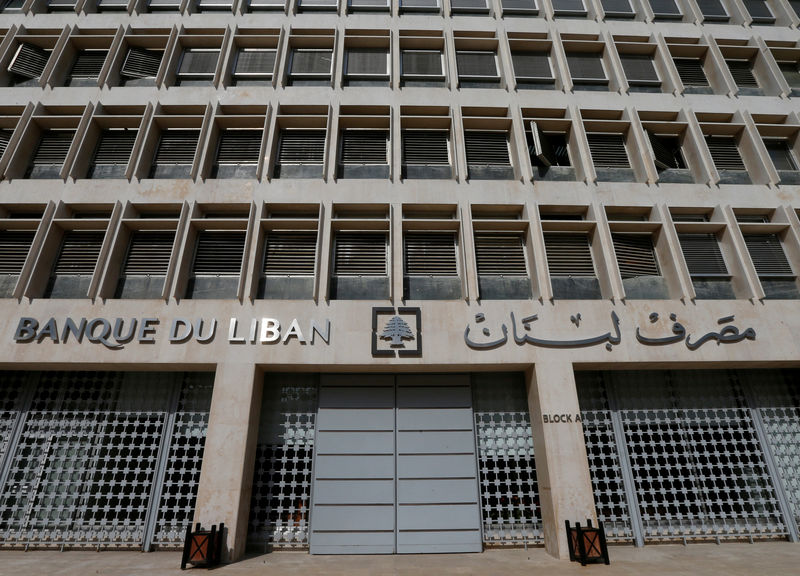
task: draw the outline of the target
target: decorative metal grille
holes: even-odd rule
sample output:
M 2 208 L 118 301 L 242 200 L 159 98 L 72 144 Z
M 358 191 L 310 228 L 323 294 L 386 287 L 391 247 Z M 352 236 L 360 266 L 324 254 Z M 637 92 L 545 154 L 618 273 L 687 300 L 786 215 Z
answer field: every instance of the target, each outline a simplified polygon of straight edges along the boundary
M 20 415 L 23 390 L 23 386 L 25 382 L 25 373 L 21 372 L 10 372 L 4 374 L 0 386 L 0 465 L 2 465 L 14 428 Z M 0 468 L 0 473 L 2 473 L 2 468 Z
M 487 374 L 473 374 L 472 382 L 476 440 L 480 477 L 484 543 L 488 545 L 515 545 L 532 543 L 541 544 L 543 540 L 539 495 L 530 418 L 524 382 L 520 374 Z
M 251 544 L 277 548 L 308 548 L 308 514 L 310 499 L 318 385 L 316 375 L 294 375 L 270 375 L 265 380 L 253 479 L 248 539 Z

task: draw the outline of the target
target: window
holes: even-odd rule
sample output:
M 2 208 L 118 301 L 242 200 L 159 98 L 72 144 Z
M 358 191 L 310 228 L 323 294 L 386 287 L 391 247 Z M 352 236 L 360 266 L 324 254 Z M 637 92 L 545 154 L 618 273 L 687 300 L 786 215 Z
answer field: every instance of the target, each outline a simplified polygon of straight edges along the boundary
M 304 299 L 313 297 L 314 277 L 316 267 L 317 231 L 294 231 L 272 230 L 267 233 L 264 251 L 263 282 L 259 297 L 277 299 Z
M 10 63 L 8 70 L 14 77 L 13 83 L 18 85 L 21 84 L 27 84 L 40 78 L 49 59 L 51 52 L 33 44 L 23 42 L 19 44 L 15 54 Z
M 297 7 L 298 11 L 312 10 L 327 11 L 334 11 L 338 9 L 338 0 L 297 0 Z
M 551 67 L 549 53 L 544 51 L 512 51 L 511 57 L 517 85 L 519 87 L 529 86 L 539 88 L 545 87 L 550 88 L 554 88 L 555 81 Z
M 652 54 L 642 54 L 622 53 L 619 54 L 623 69 L 627 79 L 631 91 L 639 91 L 650 88 L 660 88 L 661 81 L 656 70 Z
M 47 0 L 47 11 L 52 12 L 75 11 L 77 4 L 77 0 Z
M 620 134 L 607 134 L 589 133 L 587 136 L 592 159 L 595 168 L 630 168 L 630 164 L 626 148 L 624 135 Z
M 46 298 L 88 298 L 88 291 L 100 254 L 105 232 L 93 230 L 70 230 L 64 232 L 59 252 L 53 267 L 44 296 Z
M 596 52 L 567 52 L 566 55 L 569 69 L 573 84 L 576 89 L 581 89 L 585 86 L 590 86 L 594 85 L 603 86 L 608 86 L 608 80 L 605 73 L 602 61 L 602 53 Z
M 205 85 L 213 83 L 220 54 L 219 49 L 193 48 L 185 48 L 178 68 L 176 85 Z
M 340 140 L 339 178 L 388 178 L 389 174 L 388 157 L 388 149 L 389 133 L 385 130 L 355 129 L 345 129 L 341 131 Z
M 276 50 L 272 49 L 256 48 L 242 48 L 237 53 L 232 76 L 234 85 L 264 84 L 272 80 L 276 61 Z
M 791 148 L 785 139 L 764 139 L 764 144 L 775 168 L 778 172 L 785 171 L 798 171 L 798 166 Z
M 489 9 L 486 0 L 451 0 L 450 4 L 452 13 L 488 13 Z
M 753 73 L 753 64 L 752 60 L 726 60 L 726 63 L 737 87 L 742 88 L 758 88 L 759 85 Z
M 32 179 L 43 179 L 60 178 L 62 170 L 72 143 L 76 130 L 66 130 L 52 129 L 43 131 L 25 177 Z
M 402 131 L 402 150 L 403 178 L 439 178 L 448 179 L 452 177 L 449 150 L 449 132 L 445 130 L 429 130 L 407 129 Z
M 780 238 L 775 234 L 743 234 L 744 241 L 767 299 L 795 299 L 800 298 L 800 293 L 797 288 L 795 275 L 783 249 Z
M 790 62 L 778 62 L 778 65 L 786 81 L 791 89 L 796 90 L 800 90 L 800 62 L 796 61 L 792 61 Z
M 150 178 L 190 178 L 200 134 L 199 130 L 185 130 L 171 129 L 162 132 L 154 158 L 150 174 Z
M 150 12 L 163 11 L 179 11 L 181 7 L 181 0 L 148 0 L 148 8 Z
M 97 85 L 98 80 L 104 63 L 108 54 L 108 50 L 79 50 L 74 62 L 68 78 L 68 86 L 84 86 Z
M 1 230 L 0 235 L 0 297 L 7 298 L 12 296 L 29 253 L 35 234 L 35 230 Z
M 405 84 L 410 81 L 427 82 L 441 84 L 445 81 L 443 55 L 441 50 L 402 50 L 401 55 L 402 78 Z
M 584 233 L 556 232 L 545 232 L 544 238 L 547 261 L 553 292 L 553 297 L 557 299 L 597 299 L 601 297 L 599 282 L 595 272 L 588 235 Z
M 99 12 L 112 11 L 127 11 L 128 4 L 128 0 L 99 0 L 97 3 L 97 8 Z
M 550 168 L 555 167 L 571 167 L 571 162 L 569 157 L 566 134 L 562 132 L 546 132 L 541 129 L 537 122 L 531 122 L 531 142 L 530 151 L 532 163 L 536 166 L 540 168 L 540 174 Z
M 502 11 L 503 15 L 509 14 L 517 14 L 532 15 L 538 13 L 539 9 L 535 0 L 501 0 Z
M 698 7 L 706 21 L 729 21 L 729 16 L 721 0 L 696 0 Z
M 458 273 L 456 250 L 456 234 L 451 232 L 428 232 L 406 231 L 404 237 L 404 299 L 444 300 L 461 298 L 461 285 Z
M 250 0 L 247 4 L 250 12 L 274 10 L 285 10 L 285 0 Z
M 261 146 L 263 135 L 263 130 L 228 129 L 220 132 L 212 174 L 212 178 L 255 178 L 261 153 Z
M 379 83 L 386 84 L 389 79 L 389 50 L 385 48 L 348 48 L 346 52 L 345 72 L 347 84 L 358 85 Z
M 436 12 L 440 11 L 439 0 L 400 0 L 400 5 L 399 7 L 401 12 L 410 12 L 414 11 L 425 12 Z
M 469 179 L 513 179 L 514 175 L 509 155 L 508 140 L 508 132 L 477 131 L 472 130 L 464 132 L 466 156 L 468 167 Z
M 673 169 L 686 169 L 687 167 L 683 157 L 679 136 L 671 135 L 659 135 L 647 130 L 647 134 L 653 151 L 655 164 L 658 171 Z
M 149 230 L 136 230 L 131 233 L 127 252 L 120 271 L 120 276 L 115 297 L 124 299 L 129 298 L 153 299 L 162 297 L 166 276 L 170 261 L 175 237 L 175 231 Z
M 601 0 L 601 4 L 604 12 L 605 18 L 631 18 L 635 17 L 635 12 L 630 4 L 629 0 Z
M 745 171 L 746 169 L 739 151 L 736 137 L 732 136 L 719 136 L 711 135 L 706 137 L 706 143 L 717 170 L 722 170 Z
M 299 82 L 306 84 L 312 83 L 321 84 L 327 84 L 330 82 L 332 70 L 332 50 L 328 49 L 321 50 L 313 49 L 299 49 L 292 50 L 291 55 L 289 79 L 290 84 L 295 84 Z
M 462 51 L 456 51 L 456 58 L 459 81 L 460 85 L 464 87 L 481 87 L 488 83 L 499 84 L 500 78 L 497 65 L 497 60 L 495 52 L 489 51 Z
M 231 299 L 238 297 L 238 289 L 243 259 L 246 235 L 245 231 L 213 230 L 200 230 L 197 235 L 197 239 L 186 298 L 197 299 L 217 299 L 222 298 Z
M 228 11 L 232 10 L 233 0 L 196 0 L 196 11 L 202 13 L 202 12 L 221 11 Z
M 110 129 L 101 132 L 89 169 L 87 177 L 95 179 L 112 178 L 125 178 L 127 174 L 127 169 L 137 136 L 137 130 L 121 129 Z
M 650 7 L 653 12 L 656 19 L 682 19 L 683 15 L 677 0 L 649 0 Z
M 155 50 L 139 47 L 129 47 L 120 71 L 121 85 L 150 85 L 154 84 L 160 67 L 163 56 L 163 50 Z
M 390 6 L 389 0 L 348 0 L 349 11 L 369 11 L 388 10 Z
M 618 266 L 627 298 L 638 299 L 654 299 L 668 297 L 660 278 L 661 274 L 655 252 L 652 235 L 646 234 L 612 233 L 612 239 Z
M 744 5 L 754 24 L 774 24 L 776 19 L 766 0 L 742 0 Z
M 730 299 L 735 298 L 730 283 L 730 276 L 715 234 L 695 234 L 679 233 L 679 240 L 684 258 L 698 299 Z
M 282 130 L 278 146 L 278 159 L 275 168 L 275 177 L 321 177 L 324 158 L 326 130 Z M 306 166 L 310 169 L 302 169 Z
M 531 297 L 531 289 L 525 254 L 524 236 L 520 233 L 493 232 L 476 230 L 474 234 L 474 243 L 479 292 L 480 298 L 488 300 L 497 299 L 527 299 Z
M 389 282 L 387 261 L 388 235 L 385 231 L 373 232 L 369 231 L 336 231 L 334 238 L 333 273 L 330 292 L 332 299 L 361 299 L 366 300 L 389 298 Z
M 675 65 L 682 83 L 686 87 L 708 87 L 709 83 L 703 68 L 703 61 L 699 58 L 674 58 L 673 61 Z
M 0 2 L 0 13 L 21 13 L 24 6 L 25 0 L 5 0 L 2 2 Z
M 586 16 L 587 12 L 586 8 L 582 0 L 552 0 L 553 9 L 555 17 L 562 16 Z

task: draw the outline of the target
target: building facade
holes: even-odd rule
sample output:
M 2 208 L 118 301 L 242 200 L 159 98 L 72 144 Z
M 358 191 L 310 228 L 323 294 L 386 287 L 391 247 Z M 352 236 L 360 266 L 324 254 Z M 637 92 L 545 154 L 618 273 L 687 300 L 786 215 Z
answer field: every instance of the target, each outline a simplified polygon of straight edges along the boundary
M 226 523 L 227 558 L 235 561 L 248 549 L 300 548 L 315 553 L 479 552 L 488 546 L 543 545 L 553 556 L 567 557 L 565 521 L 603 521 L 610 541 L 639 545 L 673 541 L 797 539 L 800 520 L 800 139 L 800 4 L 794 0 L 216 0 L 4 0 L 0 16 L 0 470 L 0 548 L 176 548 L 189 522 Z

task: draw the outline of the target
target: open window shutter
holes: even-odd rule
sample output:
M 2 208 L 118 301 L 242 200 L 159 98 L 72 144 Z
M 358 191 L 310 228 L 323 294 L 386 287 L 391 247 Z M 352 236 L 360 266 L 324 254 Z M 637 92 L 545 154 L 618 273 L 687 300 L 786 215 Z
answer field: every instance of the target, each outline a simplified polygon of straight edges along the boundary
M 383 232 L 337 232 L 335 239 L 335 259 L 334 276 L 387 276 L 387 234 Z
M 449 165 L 448 132 L 443 130 L 404 130 L 402 134 L 403 162 L 407 165 Z
M 630 168 L 629 160 L 625 146 L 624 136 L 621 134 L 599 134 L 589 133 L 587 136 L 594 167 L 603 167 Z
M 652 55 L 644 54 L 628 54 L 622 53 L 620 57 L 624 72 L 629 83 L 655 84 L 659 84 L 660 80 L 654 64 Z
M 351 48 L 347 50 L 347 76 L 388 76 L 388 50 L 380 48 Z
M 270 231 L 267 237 L 265 253 L 264 270 L 264 275 L 289 276 L 313 276 L 315 271 L 317 238 L 317 231 Z
M 162 276 L 166 275 L 169 264 L 175 237 L 175 231 L 157 231 L 144 230 L 132 232 L 127 255 L 121 273 L 126 276 Z
M 191 164 L 193 163 L 199 137 L 199 130 L 167 130 L 162 132 L 157 151 L 154 160 L 154 164 L 160 165 L 169 164 Z
M 296 75 L 310 74 L 317 75 L 330 75 L 332 66 L 332 50 L 295 50 L 292 55 L 291 74 Z
M 11 275 L 19 275 L 25 262 L 35 235 L 35 231 L 30 231 L 4 230 L 0 232 L 0 274 Z
M 388 132 L 383 130 L 344 130 L 341 134 L 341 163 L 361 165 L 366 164 L 387 164 L 387 152 Z
M 685 86 L 709 86 L 708 80 L 703 69 L 702 62 L 699 58 L 674 58 L 674 63 L 677 69 L 680 79 Z
M 474 242 L 477 272 L 479 276 L 528 276 L 523 239 L 522 234 L 506 233 L 497 234 L 476 232 L 474 236 Z
M 60 252 L 54 267 L 54 275 L 73 275 L 88 276 L 93 274 L 97 263 L 105 234 L 101 231 L 66 231 L 64 235 Z
M 533 142 L 533 155 L 545 166 L 550 166 L 558 164 L 558 161 L 554 150 L 551 145 L 549 139 L 540 130 L 536 122 L 531 121 L 531 130 Z
M 403 76 L 430 76 L 441 77 L 443 74 L 442 59 L 442 54 L 439 50 L 431 51 L 414 51 L 404 50 L 402 56 Z
M 646 130 L 654 155 L 654 160 L 658 169 L 665 169 L 680 168 L 673 153 L 667 145 L 665 144 L 660 136 L 653 134 L 650 130 Z
M 752 67 L 753 65 L 751 61 L 733 60 L 726 60 L 728 67 L 737 87 L 758 87 L 758 83 L 752 72 Z
M 548 268 L 551 276 L 595 277 L 595 273 L 588 236 L 580 233 L 545 233 L 544 237 Z
M 607 80 L 602 64 L 602 53 L 577 52 L 567 53 L 567 58 L 570 74 L 573 80 Z
M 727 19 L 728 15 L 721 1 L 722 0 L 697 0 L 697 3 L 700 10 L 704 17 L 715 19 Z
M 606 15 L 615 16 L 613 15 L 628 16 L 632 16 L 635 14 L 628 0 L 601 0 L 602 7 Z
M 108 54 L 108 50 L 81 50 L 78 54 L 71 71 L 70 76 L 74 78 L 95 78 L 99 77 L 102 68 Z
M 729 276 L 720 248 L 715 234 L 679 234 L 679 239 L 684 258 L 691 276 L 701 277 L 708 276 Z
M 466 131 L 464 134 L 467 162 L 470 165 L 482 165 L 511 166 L 510 162 L 507 139 L 509 135 L 505 132 Z
M 779 238 L 774 234 L 744 234 L 744 240 L 757 273 L 759 277 L 769 277 L 794 276 L 791 265 L 786 257 Z
M 250 76 L 272 76 L 275 67 L 276 51 L 271 49 L 242 49 L 238 53 L 234 75 L 243 77 Z
M 279 164 L 322 164 L 324 156 L 326 131 L 322 130 L 286 130 L 281 132 L 278 156 L 278 160 Z
M 498 76 L 495 53 L 493 52 L 457 52 L 456 56 L 458 73 L 459 77 L 494 78 Z
M 32 162 L 33 165 L 63 165 L 70 148 L 75 132 L 74 130 L 48 130 L 43 132 L 37 149 Z
M 420 232 L 407 232 L 404 239 L 405 261 L 405 274 L 409 276 L 457 276 L 457 267 L 455 243 L 455 237 L 453 233 Z
M 766 23 L 775 22 L 775 17 L 767 4 L 766 0 L 742 0 L 747 10 L 754 22 L 761 23 Z
M 246 234 L 244 231 L 199 231 L 193 266 L 193 275 L 222 276 L 238 276 L 241 271 Z
M 713 160 L 714 164 L 718 170 L 737 170 L 742 171 L 746 170 L 739 152 L 735 137 L 729 136 L 706 136 L 706 143 Z
M 13 130 L 0 130 L 0 159 L 9 145 L 8 144 L 13 133 Z
M 675 0 L 650 0 L 650 7 L 656 17 L 679 17 L 683 15 L 680 8 Z
M 94 164 L 121 165 L 127 165 L 130 159 L 132 151 L 137 135 L 137 130 L 106 130 L 101 135 L 97 145 L 94 158 Z
M 159 50 L 150 50 L 145 48 L 135 47 L 129 48 L 120 72 L 122 76 L 130 78 L 155 78 L 158 73 L 163 55 L 163 51 Z
M 44 70 L 50 56 L 50 52 L 37 46 L 22 42 L 19 46 L 16 53 L 9 66 L 8 70 L 12 73 L 23 77 L 32 79 L 40 77 Z
M 630 234 L 612 233 L 612 237 L 619 270 L 623 279 L 645 276 L 660 276 L 659 269 L 656 258 L 651 234 Z
M 259 160 L 261 149 L 261 145 L 263 134 L 263 130 L 225 130 L 220 133 L 219 144 L 217 152 L 217 164 L 257 164 Z
M 552 79 L 552 73 L 549 61 L 549 52 L 538 51 L 536 52 L 512 52 L 512 62 L 515 75 L 517 79 L 541 79 L 548 80 Z

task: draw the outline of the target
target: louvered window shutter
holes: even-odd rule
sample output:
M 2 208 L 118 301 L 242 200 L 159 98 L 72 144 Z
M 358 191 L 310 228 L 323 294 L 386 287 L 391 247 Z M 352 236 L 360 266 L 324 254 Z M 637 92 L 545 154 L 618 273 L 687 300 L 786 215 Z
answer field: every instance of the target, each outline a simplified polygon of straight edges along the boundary
M 488 79 L 493 80 L 498 78 L 498 74 L 496 60 L 496 56 L 494 52 L 465 52 L 461 51 L 456 53 L 457 66 L 459 78 L 482 79 Z
M 122 270 L 123 276 L 165 276 L 168 268 L 175 237 L 175 231 L 159 231 L 144 230 L 132 232 L 127 255 Z
M 266 240 L 264 267 L 264 274 L 268 276 L 313 276 L 315 271 L 317 238 L 317 231 L 270 231 Z
M 9 66 L 8 71 L 19 76 L 30 79 L 39 78 L 42 74 L 50 56 L 51 52 L 35 45 L 22 42 L 19 46 L 16 53 Z
M 628 83 L 632 85 L 660 85 L 660 80 L 654 64 L 653 55 L 641 54 L 620 54 L 620 58 Z
M 48 130 L 42 133 L 37 149 L 32 161 L 33 166 L 42 165 L 63 165 L 70 148 L 75 132 L 74 130 Z
M 505 132 L 465 131 L 464 136 L 467 161 L 468 165 L 511 166 L 507 139 L 509 135 Z
M 623 279 L 633 278 L 643 276 L 660 276 L 659 269 L 656 258 L 652 238 L 650 234 L 630 234 L 612 233 L 612 237 L 619 270 Z
M 729 276 L 728 271 L 715 234 L 678 234 L 682 252 L 691 277 L 702 277 Z
M 726 60 L 728 67 L 737 87 L 759 87 L 758 83 L 752 71 L 753 64 L 751 61 L 735 60 Z
M 246 233 L 242 231 L 199 231 L 193 265 L 193 274 L 197 276 L 239 276 L 242 266 Z
M 731 136 L 706 136 L 706 143 L 715 165 L 718 170 L 733 170 L 744 171 L 746 168 L 739 152 L 735 137 Z
M 93 274 L 98 260 L 105 233 L 100 231 L 66 231 L 64 235 L 59 255 L 54 266 L 54 275 L 89 276 Z
M 512 62 L 515 75 L 518 80 L 526 80 L 530 79 L 537 80 L 552 80 L 552 72 L 549 61 L 549 52 L 540 51 L 538 52 L 512 52 Z
M 654 155 L 654 160 L 657 168 L 661 170 L 664 169 L 675 169 L 684 167 L 679 162 L 678 157 L 679 151 L 674 150 L 665 139 L 664 137 L 654 134 L 650 130 L 646 130 Z M 666 137 L 672 140 L 678 140 L 674 137 Z
M 427 277 L 458 276 L 457 267 L 455 241 L 455 235 L 451 233 L 421 232 L 407 232 L 404 239 L 405 275 L 410 276 Z
M 11 137 L 14 131 L 11 130 L 0 130 L 0 158 L 1 158 L 8 146 Z
M 388 50 L 380 48 L 368 49 L 370 48 L 349 48 L 346 53 L 347 59 L 346 68 L 348 76 L 380 77 L 384 77 L 388 76 Z
M 703 69 L 702 62 L 699 58 L 674 58 L 674 63 L 677 69 L 680 79 L 685 86 L 709 86 L 708 80 Z
M 108 54 L 108 50 L 81 50 L 78 54 L 70 73 L 71 78 L 98 78 L 104 63 Z
M 27 258 L 29 252 L 35 235 L 34 231 L 4 230 L 0 232 L 0 274 L 11 275 L 19 275 Z
M 785 140 L 770 139 L 764 141 L 765 146 L 769 154 L 775 168 L 779 171 L 796 171 L 797 167 L 788 144 Z
M 794 273 L 782 247 L 781 241 L 776 234 L 744 234 L 744 240 L 757 273 L 759 277 L 794 277 Z
M 243 164 L 258 164 L 261 149 L 261 145 L 263 134 L 263 130 L 225 130 L 220 133 L 219 143 L 217 151 L 217 164 L 226 164 L 230 165 Z
M 774 23 L 776 19 L 771 10 L 766 0 L 742 0 L 747 10 L 754 22 L 759 23 Z
M 387 276 L 387 234 L 383 232 L 337 232 L 335 239 L 335 253 L 334 276 Z
M 560 13 L 575 13 L 586 14 L 586 9 L 582 0 L 552 0 L 553 8 L 557 16 Z
M 324 130 L 287 130 L 281 132 L 278 156 L 278 163 L 282 165 L 289 164 L 323 164 L 326 133 Z
M 167 130 L 162 132 L 157 151 L 154 160 L 154 165 L 181 164 L 192 164 L 194 160 L 196 150 L 199 137 L 199 130 Z
M 635 14 L 628 0 L 601 0 L 603 10 L 607 16 L 620 16 L 631 17 L 635 15 Z
M 456 11 L 466 12 L 473 11 L 488 11 L 488 7 L 485 0 L 451 0 L 451 10 Z
M 448 132 L 443 130 L 404 130 L 402 134 L 403 162 L 407 165 L 449 165 Z
M 383 130 L 350 130 L 341 131 L 341 163 L 352 165 L 377 164 L 387 164 L 387 152 L 388 132 Z
M 598 134 L 588 133 L 587 137 L 594 166 L 604 168 L 630 168 L 630 164 L 625 145 L 625 140 L 623 134 Z
M 589 239 L 586 234 L 566 233 L 545 233 L 544 237 L 548 267 L 551 276 L 594 277 L 595 272 L 590 247 Z
M 667 18 L 678 18 L 682 16 L 680 8 L 675 0 L 650 0 L 650 7 L 656 17 Z
M 568 68 L 573 81 L 590 81 L 601 82 L 607 80 L 602 63 L 602 53 L 575 52 L 567 53 Z
M 791 88 L 800 89 L 800 62 L 778 62 L 778 65 L 784 77 Z
M 513 276 L 524 277 L 528 275 L 525 256 L 524 241 L 521 234 L 507 233 L 481 233 L 475 232 L 474 241 L 477 272 L 479 276 Z
M 159 50 L 154 50 L 138 47 L 129 48 L 120 72 L 123 77 L 132 78 L 154 78 L 157 76 L 161 63 L 163 55 L 163 51 Z
M 271 78 L 275 67 L 276 55 L 276 51 L 271 49 L 241 49 L 238 54 L 235 69 L 233 74 L 235 78 L 239 79 L 254 78 Z
M 94 165 L 127 165 L 130 159 L 133 148 L 137 135 L 137 130 L 107 130 L 102 133 L 98 142 L 93 161 Z
M 178 77 L 191 78 L 212 79 L 216 71 L 217 64 L 220 54 L 220 50 L 194 49 L 189 48 L 185 50 L 182 57 L 178 73 Z
M 717 20 L 724 19 L 728 19 L 728 15 L 721 1 L 722 0 L 697 0 L 698 6 L 703 16 L 707 19 L 713 19 Z
M 416 76 L 423 77 L 434 77 L 439 78 L 443 76 L 442 52 L 435 50 L 404 50 L 402 53 L 402 60 L 403 76 L 408 77 Z
M 296 50 L 292 53 L 291 74 L 297 76 L 305 75 L 322 76 L 330 76 L 332 67 L 332 50 Z

